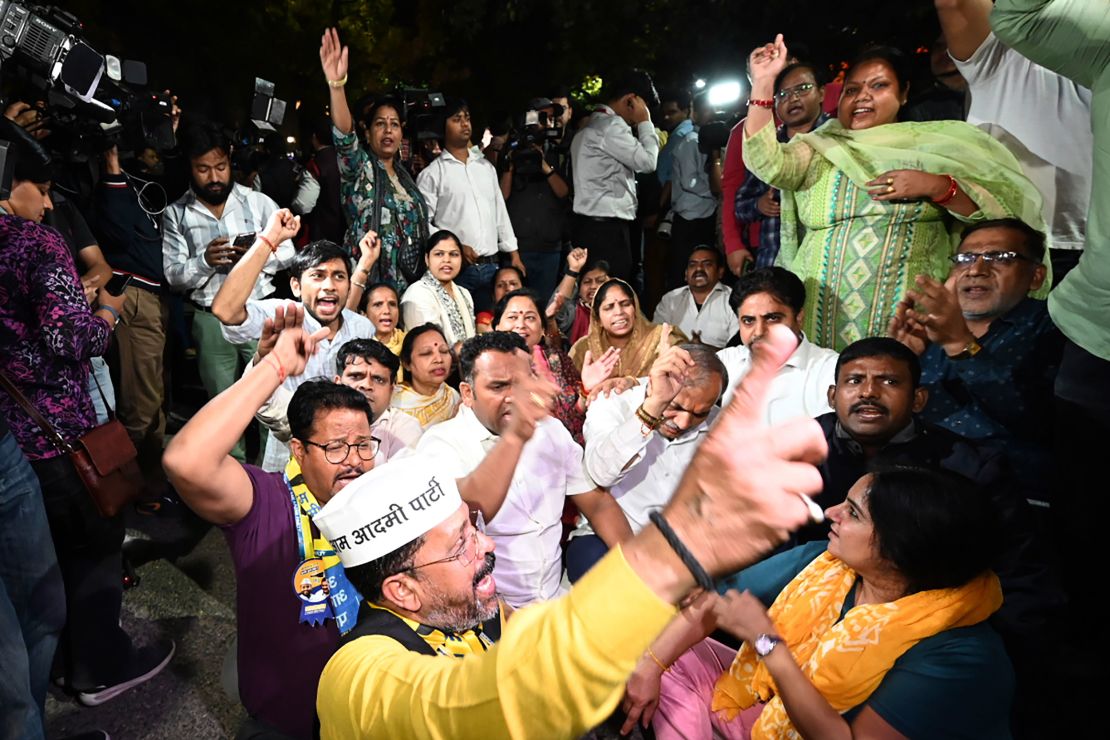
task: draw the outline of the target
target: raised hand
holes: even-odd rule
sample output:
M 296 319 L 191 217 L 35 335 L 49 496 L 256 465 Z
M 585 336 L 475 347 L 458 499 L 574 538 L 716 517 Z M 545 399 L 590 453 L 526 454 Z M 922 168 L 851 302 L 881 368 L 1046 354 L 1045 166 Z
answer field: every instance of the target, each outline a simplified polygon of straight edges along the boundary
M 581 374 L 581 381 L 588 395 L 592 394 L 593 389 L 599 384 L 609 378 L 619 362 L 620 356 L 620 349 L 615 347 L 609 347 L 602 356 L 595 360 L 588 349 L 585 354 Z
M 381 240 L 376 232 L 370 230 L 361 238 L 358 245 L 360 250 L 359 266 L 368 268 L 376 263 L 380 256 L 382 248 Z
M 588 252 L 587 248 L 578 247 L 571 249 L 567 256 L 567 267 L 570 272 L 580 272 L 585 265 L 588 258 Z
M 917 275 L 915 279 L 916 290 L 906 290 L 904 301 L 910 305 L 905 312 L 906 319 L 915 322 L 923 329 L 928 340 L 939 345 L 950 355 L 956 355 L 963 351 L 975 337 L 968 326 L 963 314 L 955 291 L 954 278 L 950 278 L 949 283 L 945 285 L 927 275 Z
M 895 313 L 888 325 L 888 335 L 903 344 L 916 354 L 921 355 L 927 347 L 929 341 L 925 329 L 915 320 L 908 317 L 907 312 L 912 310 L 913 300 L 906 298 L 897 304 Z
M 511 398 L 512 409 L 509 424 L 504 436 L 513 436 L 523 444 L 531 438 L 539 421 L 549 416 L 554 406 L 554 400 L 559 391 L 558 385 L 551 380 L 550 369 L 543 373 L 542 366 L 537 367 L 537 373 L 528 373 L 514 379 L 513 390 Z M 522 356 L 526 356 L 523 350 L 516 350 Z
M 271 214 L 265 229 L 264 235 L 275 246 L 288 239 L 295 237 L 300 228 L 300 217 L 293 214 L 291 210 L 282 207 Z
M 271 353 L 287 377 L 295 377 L 304 373 L 308 361 L 316 352 L 320 341 L 327 338 L 330 331 L 327 327 L 323 327 L 313 334 L 309 334 L 302 327 L 281 332 Z
M 256 354 L 260 360 L 272 351 L 281 333 L 286 330 L 298 329 L 303 325 L 304 313 L 303 304 L 290 301 L 285 306 L 279 305 L 275 307 L 273 318 L 265 318 L 261 335 L 257 343 Z
M 644 403 L 644 410 L 653 416 L 659 417 L 681 390 L 685 382 L 687 371 L 695 364 L 687 351 L 678 347 L 670 347 L 670 325 L 665 323 L 662 326 L 662 332 L 657 349 L 657 356 L 649 372 L 649 384 L 647 396 Z
M 333 27 L 325 30 L 321 40 L 320 55 L 321 64 L 325 77 L 329 82 L 342 80 L 347 76 L 348 68 L 348 47 L 340 45 L 337 29 Z
M 773 42 L 758 47 L 751 52 L 749 59 L 749 66 L 753 81 L 773 81 L 782 70 L 787 66 L 788 52 L 782 34 L 778 34 Z

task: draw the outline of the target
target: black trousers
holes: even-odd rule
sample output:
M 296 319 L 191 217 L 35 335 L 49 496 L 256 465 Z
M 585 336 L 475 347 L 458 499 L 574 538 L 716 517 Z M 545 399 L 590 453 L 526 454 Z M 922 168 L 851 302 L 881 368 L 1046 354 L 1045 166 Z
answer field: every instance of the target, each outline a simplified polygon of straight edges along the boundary
M 633 278 L 634 265 L 630 243 L 630 229 L 632 222 L 613 218 L 609 219 L 601 219 L 575 214 L 572 223 L 572 246 L 588 249 L 587 269 L 598 260 L 605 260 L 609 265 L 609 276 L 631 282 Z
M 121 548 L 124 536 L 122 514 L 108 520 L 100 516 L 68 457 L 62 456 L 31 462 L 42 490 L 48 520 L 65 588 L 67 621 L 59 643 L 58 656 L 68 684 L 79 691 L 103 685 L 113 685 L 125 679 L 132 653 L 131 640 L 119 625 L 122 600 L 122 561 Z
M 716 247 L 716 214 L 704 218 L 689 220 L 683 218 L 676 213 L 673 218 L 670 243 L 667 247 L 664 270 L 664 292 L 670 291 L 685 284 L 685 270 L 692 251 L 697 247 L 705 245 Z

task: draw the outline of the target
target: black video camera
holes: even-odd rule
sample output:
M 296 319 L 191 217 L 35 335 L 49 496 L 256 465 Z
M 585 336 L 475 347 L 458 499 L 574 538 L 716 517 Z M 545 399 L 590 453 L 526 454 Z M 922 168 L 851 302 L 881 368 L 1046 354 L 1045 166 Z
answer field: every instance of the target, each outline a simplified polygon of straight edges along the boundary
M 527 110 L 519 121 L 506 144 L 515 175 L 530 176 L 542 175 L 542 167 L 544 156 L 548 143 L 557 141 L 562 133 L 557 124 L 560 112 L 557 106 L 555 113 L 549 116 L 546 110 Z

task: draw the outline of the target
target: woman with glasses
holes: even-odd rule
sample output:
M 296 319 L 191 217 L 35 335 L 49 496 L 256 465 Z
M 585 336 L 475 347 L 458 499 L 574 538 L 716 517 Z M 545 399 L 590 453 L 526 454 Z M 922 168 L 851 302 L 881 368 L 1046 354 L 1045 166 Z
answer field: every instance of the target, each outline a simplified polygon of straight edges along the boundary
M 960 121 L 898 123 L 899 113 L 909 93 L 904 57 L 896 49 L 876 48 L 863 52 L 847 70 L 836 119 L 785 144 L 776 140 L 772 114 L 775 79 L 787 68 L 787 50 L 780 34 L 774 43 L 757 48 L 750 57 L 753 85 L 745 127 L 744 162 L 753 174 L 782 192 L 779 263 L 804 279 L 807 294 L 804 328 L 807 337 L 818 345 L 839 350 L 859 338 L 883 334 L 906 288 L 918 273 L 944 278 L 948 271 L 948 260 L 963 225 L 991 218 L 1016 217 L 1042 230 L 1041 196 L 1022 172 L 1018 161 L 1006 148 L 981 130 Z

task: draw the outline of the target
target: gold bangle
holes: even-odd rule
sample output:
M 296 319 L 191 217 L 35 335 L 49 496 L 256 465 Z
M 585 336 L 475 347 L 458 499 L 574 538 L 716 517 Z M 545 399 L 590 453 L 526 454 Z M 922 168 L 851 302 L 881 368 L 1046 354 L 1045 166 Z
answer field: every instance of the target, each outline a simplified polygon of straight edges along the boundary
M 346 85 L 349 77 L 345 74 L 341 79 L 337 80 L 328 80 L 328 83 L 331 88 L 340 88 Z
M 367 288 L 367 284 L 365 283 L 361 283 L 357 281 L 352 279 L 351 282 L 354 286 L 358 287 L 365 291 Z
M 667 672 L 670 667 L 663 663 L 653 651 L 652 648 L 649 647 L 646 654 L 661 668 L 663 672 Z

